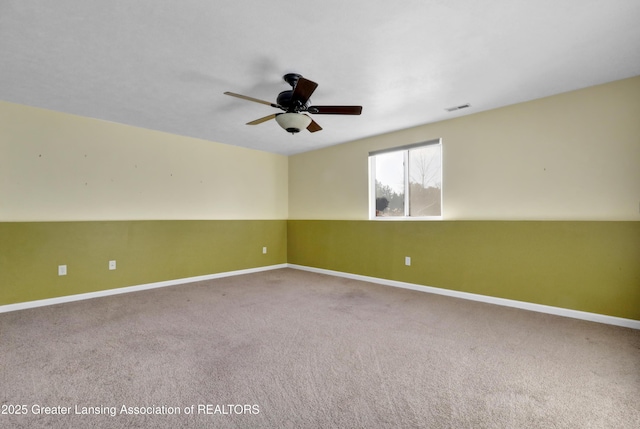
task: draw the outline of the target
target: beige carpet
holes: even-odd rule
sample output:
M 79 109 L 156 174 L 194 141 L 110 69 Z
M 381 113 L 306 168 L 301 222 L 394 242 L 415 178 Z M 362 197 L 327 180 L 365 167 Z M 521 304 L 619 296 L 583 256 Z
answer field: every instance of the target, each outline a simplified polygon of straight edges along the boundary
M 627 329 L 294 270 L 285 269 L 34 309 L 0 314 L 0 428 L 127 428 L 131 427 L 308 428 L 640 428 L 640 332 Z

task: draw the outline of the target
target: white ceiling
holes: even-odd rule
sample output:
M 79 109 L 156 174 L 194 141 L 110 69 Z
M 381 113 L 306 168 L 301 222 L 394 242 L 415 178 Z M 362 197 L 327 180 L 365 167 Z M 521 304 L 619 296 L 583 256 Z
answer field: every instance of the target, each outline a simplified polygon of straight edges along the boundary
M 377 0 L 254 1 L 238 0 L 0 0 L 0 100 L 23 104 L 281 154 L 292 154 L 607 82 L 640 75 L 640 0 L 405 0 L 396 2 Z M 280 91 L 291 89 L 281 78 L 287 72 L 297 72 L 319 84 L 311 104 L 362 104 L 362 116 L 313 115 L 323 131 L 289 135 L 272 120 L 252 127 L 244 123 L 280 111 L 271 107 L 223 95 L 226 90 L 273 102 Z M 444 108 L 471 102 L 471 108 L 448 114 Z

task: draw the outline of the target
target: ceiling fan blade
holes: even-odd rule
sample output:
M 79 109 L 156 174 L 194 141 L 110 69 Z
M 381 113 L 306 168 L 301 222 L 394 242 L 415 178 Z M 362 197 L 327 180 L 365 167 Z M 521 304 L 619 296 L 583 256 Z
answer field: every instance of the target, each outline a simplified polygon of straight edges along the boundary
M 247 123 L 246 125 L 256 125 L 267 121 L 275 118 L 276 116 L 276 114 L 272 114 L 267 116 L 266 116 Z
M 325 114 L 348 115 L 360 115 L 362 111 L 362 106 L 311 106 L 306 110 L 310 113 L 315 114 Z
M 316 88 L 317 88 L 318 84 L 300 76 L 293 91 L 292 98 L 293 101 L 299 101 L 302 105 L 306 104 L 309 99 Z
M 322 130 L 322 127 L 307 115 L 304 115 L 311 119 L 311 123 L 307 126 L 307 130 L 312 133 L 315 132 Z
M 278 108 L 282 108 L 279 105 L 266 101 L 247 96 L 227 91 L 223 94 L 227 95 L 258 103 L 267 105 Z

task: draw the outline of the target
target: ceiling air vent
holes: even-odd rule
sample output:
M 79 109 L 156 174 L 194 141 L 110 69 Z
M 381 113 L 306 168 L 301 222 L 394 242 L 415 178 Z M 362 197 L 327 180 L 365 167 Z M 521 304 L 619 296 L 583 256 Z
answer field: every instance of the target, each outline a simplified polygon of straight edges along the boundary
M 468 103 L 448 108 L 444 109 L 449 112 L 452 112 L 470 107 L 470 105 L 470 104 Z

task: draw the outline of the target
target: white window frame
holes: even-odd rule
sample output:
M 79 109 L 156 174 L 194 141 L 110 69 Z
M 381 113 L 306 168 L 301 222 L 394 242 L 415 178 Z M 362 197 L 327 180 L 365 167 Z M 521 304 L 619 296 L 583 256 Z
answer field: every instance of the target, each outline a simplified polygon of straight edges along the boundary
M 440 146 L 441 162 L 440 166 L 441 182 L 442 183 L 443 154 L 442 139 L 438 138 L 433 140 L 380 150 L 369 152 L 369 220 L 393 221 L 402 220 L 442 220 L 444 211 L 443 200 L 443 185 L 441 185 L 440 199 L 441 211 L 439 216 L 410 216 L 409 192 L 410 186 L 409 170 L 407 166 L 409 165 L 409 150 L 427 146 L 437 145 Z M 375 156 L 378 155 L 392 152 L 403 152 L 404 160 L 404 216 L 376 216 L 376 203 Z

